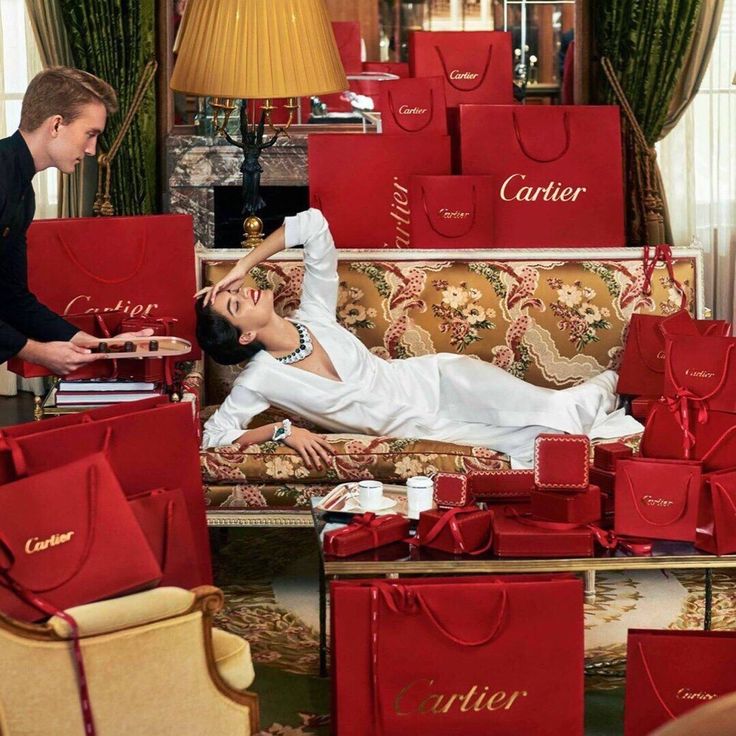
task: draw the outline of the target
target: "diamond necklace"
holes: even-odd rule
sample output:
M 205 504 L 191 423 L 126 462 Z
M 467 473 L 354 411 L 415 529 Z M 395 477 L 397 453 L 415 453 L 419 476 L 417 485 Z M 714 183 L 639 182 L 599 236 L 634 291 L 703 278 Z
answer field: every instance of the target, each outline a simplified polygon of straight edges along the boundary
M 292 352 L 276 359 L 283 364 L 291 364 L 302 360 L 310 355 L 313 351 L 313 345 L 310 336 L 306 327 L 302 323 L 293 322 L 299 335 L 299 346 Z

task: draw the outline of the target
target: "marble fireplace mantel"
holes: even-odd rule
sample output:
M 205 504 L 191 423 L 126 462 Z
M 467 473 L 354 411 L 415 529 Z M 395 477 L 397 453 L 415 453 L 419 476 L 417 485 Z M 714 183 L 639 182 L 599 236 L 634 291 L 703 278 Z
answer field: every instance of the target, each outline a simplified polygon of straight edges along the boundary
M 242 186 L 242 176 L 240 168 L 243 158 L 241 150 L 222 139 L 204 136 L 170 135 L 167 140 L 167 164 L 169 197 L 168 208 L 171 213 L 192 214 L 194 221 L 195 247 L 200 250 L 214 247 L 215 222 L 214 199 L 214 188 L 222 186 Z M 260 160 L 263 171 L 261 178 L 261 186 L 306 186 L 308 182 L 307 167 L 307 135 L 298 131 L 279 138 L 273 146 L 263 151 Z

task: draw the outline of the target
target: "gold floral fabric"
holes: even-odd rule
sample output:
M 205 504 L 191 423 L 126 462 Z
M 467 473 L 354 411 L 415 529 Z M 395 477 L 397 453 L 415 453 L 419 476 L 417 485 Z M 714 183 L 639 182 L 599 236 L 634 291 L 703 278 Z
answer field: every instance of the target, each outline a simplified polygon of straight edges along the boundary
M 269 442 L 244 448 L 234 445 L 211 449 L 201 453 L 201 469 L 205 484 L 225 484 L 242 485 L 263 483 L 282 484 L 298 483 L 335 485 L 340 482 L 363 479 L 374 479 L 386 482 L 402 482 L 414 475 L 425 475 L 437 472 L 467 472 L 471 470 L 505 469 L 509 467 L 508 458 L 503 454 L 484 448 L 464 446 L 443 442 L 357 435 L 328 435 L 328 441 L 335 450 L 330 465 L 320 470 L 307 468 L 295 451 L 277 443 Z
M 340 323 L 359 337 L 376 354 L 385 358 L 402 358 L 437 352 L 460 353 L 479 356 L 534 384 L 558 388 L 568 387 L 619 363 L 626 329 L 633 312 L 668 314 L 680 308 L 681 295 L 662 264 L 658 264 L 651 279 L 651 295 L 644 294 L 645 275 L 641 259 L 633 257 L 629 260 L 592 260 L 478 261 L 474 260 L 384 261 L 340 260 L 339 269 L 340 286 L 337 316 Z M 276 311 L 288 316 L 299 306 L 302 278 L 301 261 L 269 261 L 250 272 L 253 286 L 274 289 Z M 243 366 L 222 367 L 208 361 L 206 373 L 208 403 L 221 403 Z M 689 257 L 674 260 L 674 273 L 692 305 L 694 296 L 695 260 Z M 205 262 L 204 283 L 212 283 L 226 273 L 231 262 Z

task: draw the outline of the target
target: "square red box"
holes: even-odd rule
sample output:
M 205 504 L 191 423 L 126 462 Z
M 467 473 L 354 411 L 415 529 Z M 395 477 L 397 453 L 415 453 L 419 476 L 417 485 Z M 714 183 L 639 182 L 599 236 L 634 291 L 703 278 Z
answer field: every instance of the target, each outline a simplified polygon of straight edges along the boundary
M 589 484 L 589 471 L 590 441 L 586 435 L 549 434 L 539 434 L 535 440 L 534 479 L 537 490 L 565 491 L 585 491 Z
M 600 487 L 591 484 L 585 492 L 564 494 L 545 491 L 536 491 L 531 494 L 531 511 L 532 515 L 548 521 L 579 524 L 587 524 L 597 522 L 602 518 L 602 503 Z

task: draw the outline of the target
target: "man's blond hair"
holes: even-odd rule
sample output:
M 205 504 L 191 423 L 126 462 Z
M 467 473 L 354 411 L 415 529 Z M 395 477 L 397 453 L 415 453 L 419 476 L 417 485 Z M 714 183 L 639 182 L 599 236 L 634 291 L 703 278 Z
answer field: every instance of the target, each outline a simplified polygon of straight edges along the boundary
M 55 115 L 61 115 L 65 124 L 72 122 L 80 113 L 84 105 L 97 102 L 104 105 L 109 116 L 118 110 L 117 96 L 114 90 L 108 83 L 97 77 L 84 71 L 68 67 L 58 66 L 49 68 L 34 76 L 27 89 L 22 102 L 20 129 L 26 132 L 34 131 L 48 118 Z

